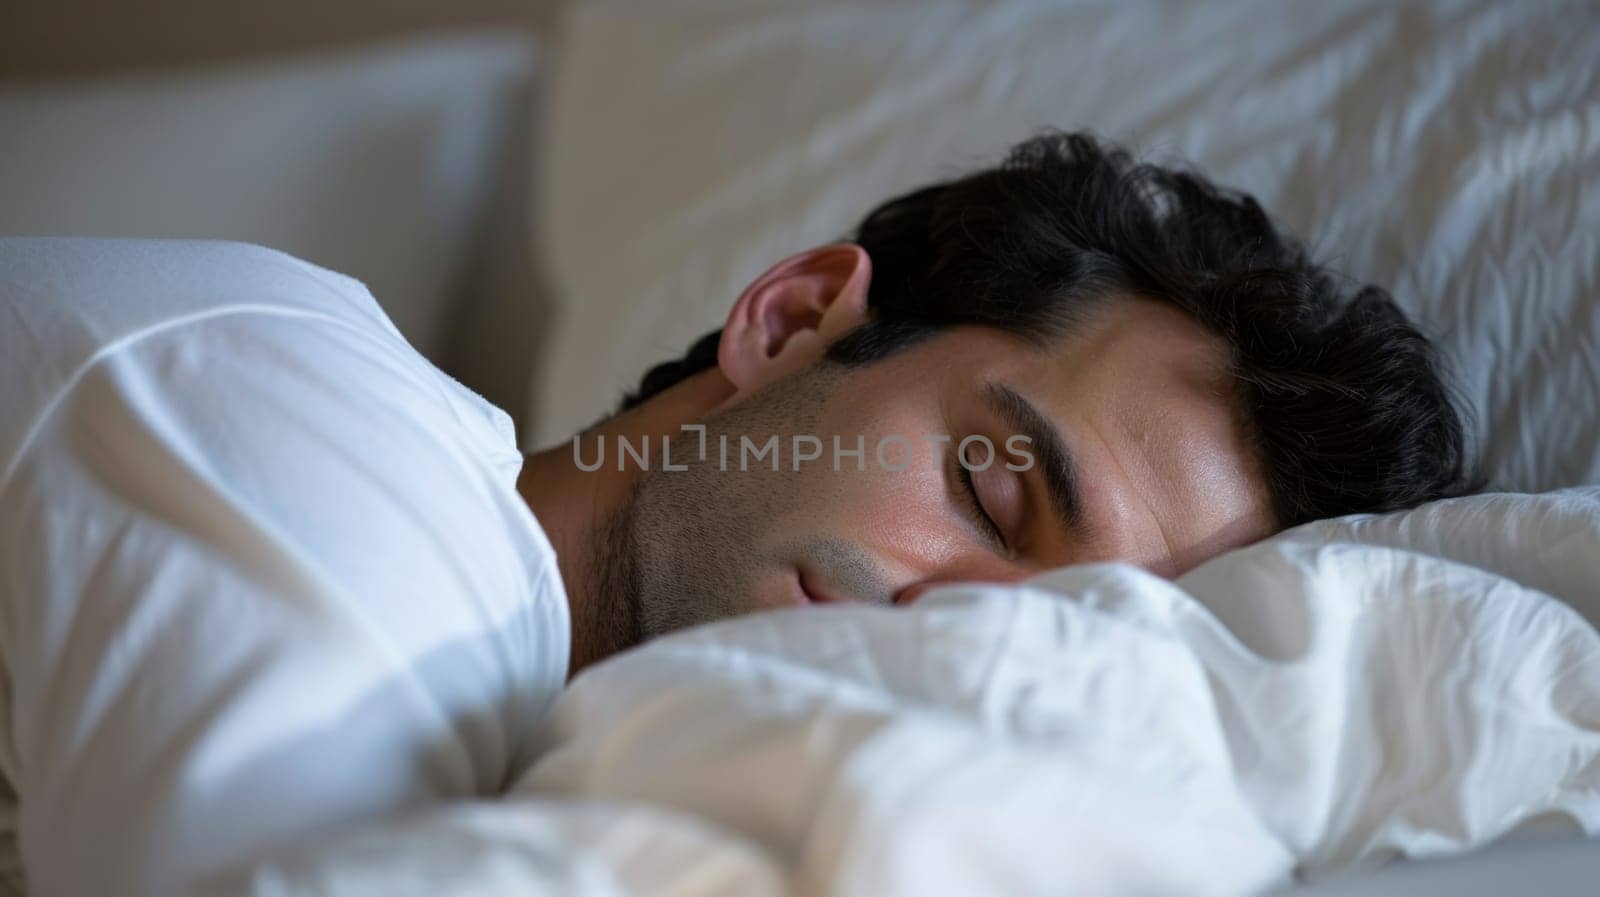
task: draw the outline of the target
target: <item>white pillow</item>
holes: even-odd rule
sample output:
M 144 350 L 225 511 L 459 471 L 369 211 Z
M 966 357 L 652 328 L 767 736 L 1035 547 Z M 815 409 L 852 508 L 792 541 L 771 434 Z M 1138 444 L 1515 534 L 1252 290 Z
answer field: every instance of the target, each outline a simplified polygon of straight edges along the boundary
M 1008 146 L 1044 127 L 1091 128 L 1163 162 L 1190 160 L 1221 182 L 1251 191 L 1327 261 L 1355 277 L 1384 285 L 1438 337 L 1477 419 L 1490 476 L 1498 487 L 1531 491 L 1600 480 L 1600 239 L 1600 30 L 1583 4 L 1338 3 L 1288 5 L 1266 0 L 1226 4 L 971 2 L 810 3 L 797 0 L 612 0 L 581 5 L 566 21 L 553 83 L 544 189 L 545 253 L 559 292 L 569 297 L 541 383 L 539 437 L 558 441 L 607 410 L 650 364 L 680 355 L 694 337 L 718 325 L 742 285 L 783 255 L 848 234 L 864 212 L 898 192 L 996 161 Z
M 512 790 L 514 797 L 652 805 L 695 816 L 766 850 L 806 892 L 845 897 L 940 894 L 1259 894 L 1294 877 L 1313 881 L 1391 860 L 1461 853 L 1506 837 L 1600 832 L 1600 633 L 1554 596 L 1589 604 L 1600 569 L 1600 488 L 1530 496 L 1497 494 L 1435 503 L 1416 511 L 1316 523 L 1215 559 L 1172 582 L 1123 564 L 1073 565 L 1019 584 L 952 583 L 903 608 L 852 606 L 746 615 L 660 638 L 587 669 L 570 683 L 548 718 L 549 747 Z M 1547 893 L 1542 875 L 1529 891 Z
M 549 747 L 503 799 L 430 810 L 325 839 L 256 871 L 251 894 L 389 897 L 424 876 L 434 893 L 758 895 L 780 890 L 848 897 L 940 894 L 1255 894 L 1309 878 L 1308 895 L 1414 895 L 1591 894 L 1600 859 L 1595 842 L 1505 843 L 1600 829 L 1599 634 L 1550 595 L 1599 611 L 1591 585 L 1600 575 L 1600 488 L 1536 496 L 1490 495 L 1435 503 L 1414 511 L 1315 523 L 1214 560 L 1173 583 L 1121 564 L 1087 565 L 1049 572 L 1026 584 L 951 584 L 907 608 L 844 607 L 747 615 L 660 638 L 585 670 L 559 698 L 545 731 Z M 1335 878 L 1398 856 L 1440 857 L 1492 843 L 1493 851 L 1465 862 L 1391 863 L 1371 877 Z
M 353 52 L 167 74 L 5 86 L 0 97 L 0 235 L 216 238 L 264 244 L 355 277 L 367 285 L 408 340 L 436 361 L 444 351 L 479 257 L 492 204 L 501 193 L 510 140 L 520 137 L 535 69 L 536 50 L 520 37 L 481 34 L 432 39 Z

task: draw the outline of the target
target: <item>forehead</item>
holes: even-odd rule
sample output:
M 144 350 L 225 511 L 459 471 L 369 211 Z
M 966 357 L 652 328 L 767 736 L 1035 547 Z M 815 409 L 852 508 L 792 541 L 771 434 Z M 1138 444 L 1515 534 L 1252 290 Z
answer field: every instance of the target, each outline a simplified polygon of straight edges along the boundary
M 967 380 L 1002 380 L 1030 399 L 1056 426 L 1080 470 L 1094 559 L 1127 559 L 1172 576 L 1221 551 L 1269 535 L 1272 527 L 1264 480 L 1241 419 L 1228 368 L 1227 344 L 1182 311 L 1158 300 L 1120 296 L 1101 305 L 1062 337 L 1045 347 L 1028 346 L 997 332 L 973 330 L 951 336 L 976 348 L 988 343 L 981 375 Z M 968 390 L 975 384 L 946 381 L 947 389 Z

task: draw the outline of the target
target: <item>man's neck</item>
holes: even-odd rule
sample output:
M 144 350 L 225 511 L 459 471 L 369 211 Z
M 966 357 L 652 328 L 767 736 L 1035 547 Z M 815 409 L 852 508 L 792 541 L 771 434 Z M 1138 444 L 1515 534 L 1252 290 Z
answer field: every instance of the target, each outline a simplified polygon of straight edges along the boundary
M 604 439 L 605 452 L 599 469 L 582 470 L 571 439 L 527 456 L 516 486 L 556 550 L 559 571 L 568 597 L 573 636 L 569 676 L 614 650 L 612 646 L 592 644 L 587 634 L 605 630 L 591 618 L 613 604 L 594 592 L 598 587 L 596 534 L 600 526 L 616 513 L 643 472 L 630 464 L 619 464 L 618 439 L 626 439 L 631 444 L 657 446 L 680 433 L 680 425 L 698 420 L 732 394 L 733 386 L 714 367 L 690 377 L 632 409 L 613 416 L 580 434 L 583 463 L 591 465 Z

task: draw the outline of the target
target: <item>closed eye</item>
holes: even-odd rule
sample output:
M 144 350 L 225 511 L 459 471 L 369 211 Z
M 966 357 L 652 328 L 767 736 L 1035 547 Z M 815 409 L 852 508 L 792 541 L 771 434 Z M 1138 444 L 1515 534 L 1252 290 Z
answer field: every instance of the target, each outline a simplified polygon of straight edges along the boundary
M 962 488 L 962 498 L 968 512 L 1000 550 L 1006 550 L 1006 543 L 1003 532 L 984 507 L 974 483 L 972 471 L 958 460 L 956 465 Z

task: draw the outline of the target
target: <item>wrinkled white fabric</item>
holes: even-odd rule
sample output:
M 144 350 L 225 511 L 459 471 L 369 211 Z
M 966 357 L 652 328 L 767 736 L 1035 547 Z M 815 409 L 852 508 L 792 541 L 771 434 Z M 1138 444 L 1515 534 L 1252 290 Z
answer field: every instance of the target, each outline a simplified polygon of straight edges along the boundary
M 516 802 L 461 804 L 341 836 L 333 848 L 310 852 L 214 882 L 206 891 L 217 895 L 248 893 L 261 897 L 307 897 L 314 894 L 433 895 L 453 897 L 543 897 L 623 897 L 644 893 L 666 897 L 782 897 L 784 886 L 779 870 L 758 851 L 729 833 L 718 831 L 695 819 L 654 808 L 621 804 L 520 800 Z
M 1373 865 L 1397 855 L 1432 858 L 1491 842 L 1530 823 L 1557 818 L 1571 829 L 1600 834 L 1600 633 L 1574 607 L 1594 612 L 1600 575 L 1600 487 L 1537 496 L 1495 495 L 1439 503 L 1413 512 L 1313 524 L 1215 560 L 1172 583 L 1120 564 L 1065 568 L 1020 586 L 948 586 L 906 609 L 850 607 L 757 614 L 665 637 L 585 671 L 557 703 L 543 756 L 502 803 L 472 809 L 480 839 L 460 839 L 459 811 L 415 818 L 390 831 L 459 875 L 448 883 L 468 893 L 498 866 L 464 857 L 560 849 L 602 868 L 633 868 L 639 857 L 593 833 L 552 832 L 572 804 L 635 807 L 629 823 L 649 826 L 648 807 L 665 838 L 692 819 L 697 840 L 660 866 L 749 871 L 756 862 L 791 895 L 1060 894 L 1247 894 Z M 320 855 L 267 868 L 259 880 L 339 897 L 391 893 L 405 882 L 385 851 L 347 850 L 334 842 Z M 532 873 L 515 881 L 523 894 L 612 894 L 604 888 L 557 890 Z M 686 893 L 632 878 L 625 894 Z M 340 869 L 359 885 L 331 887 L 325 869 Z
M 186 894 L 196 883 L 273 845 L 314 839 L 348 824 L 447 799 L 494 794 L 527 763 L 532 728 L 564 682 L 568 659 L 568 611 L 552 548 L 514 487 L 522 462 L 508 417 L 418 356 L 358 282 L 264 248 L 229 243 L 28 238 L 0 240 L 0 715 L 0 892 L 26 884 L 35 897 Z

